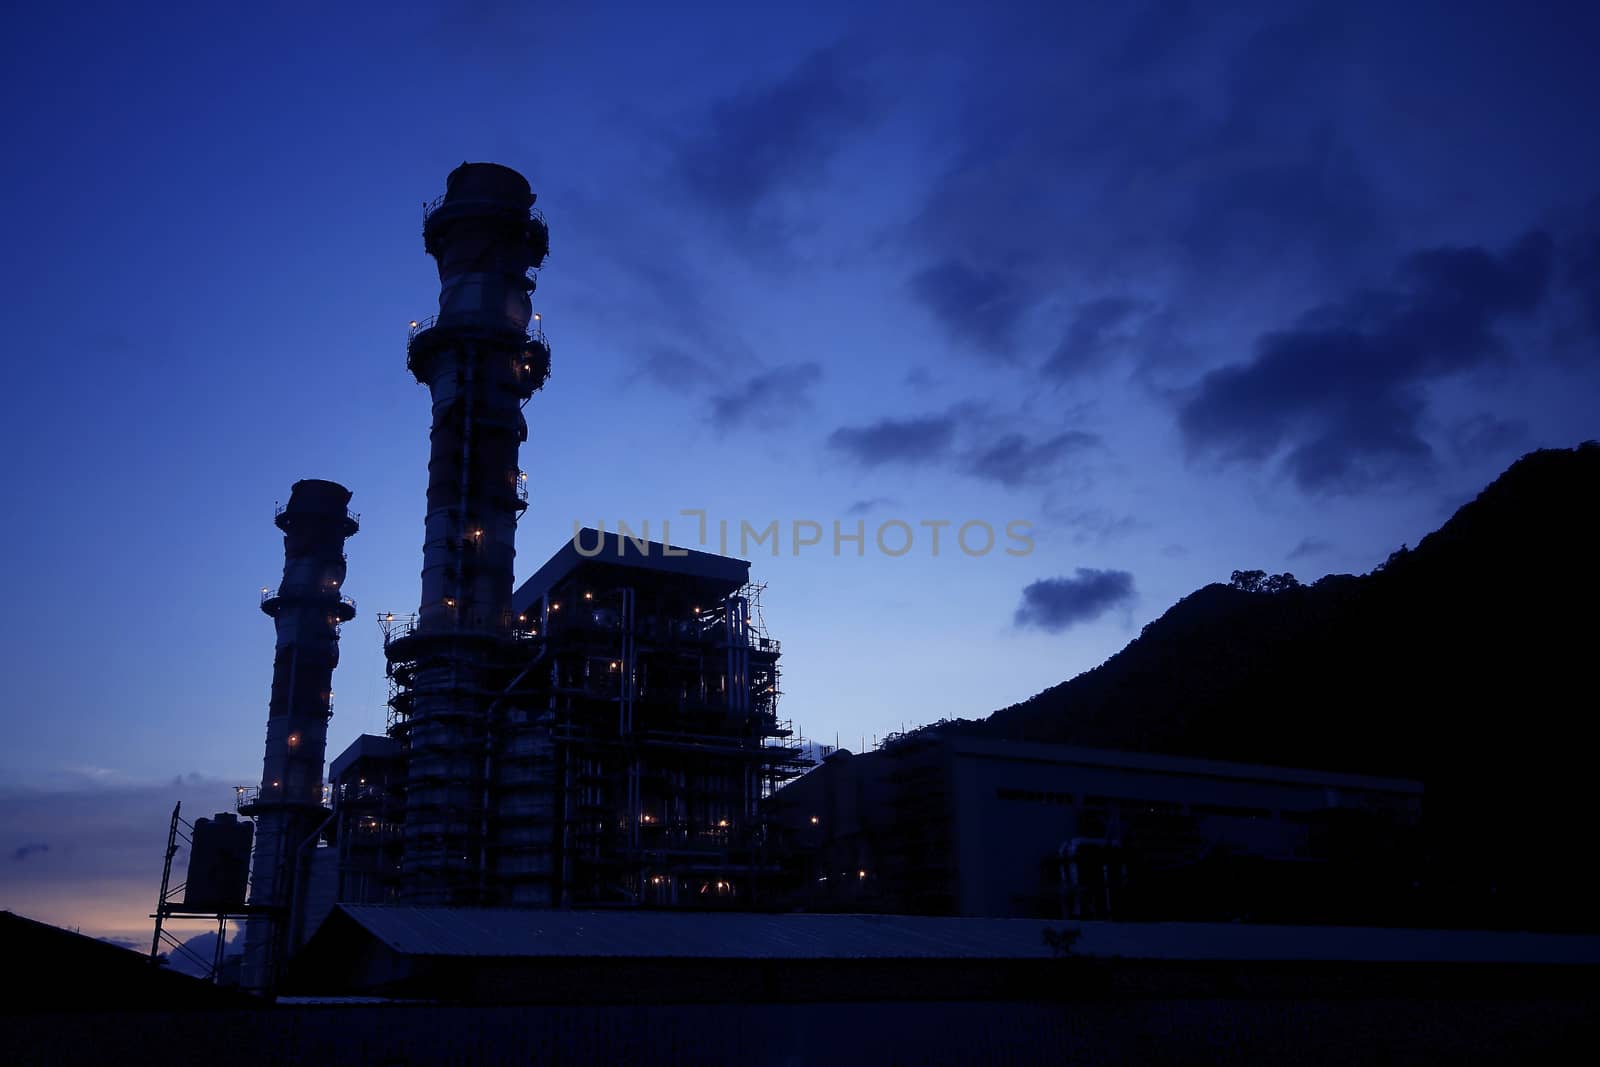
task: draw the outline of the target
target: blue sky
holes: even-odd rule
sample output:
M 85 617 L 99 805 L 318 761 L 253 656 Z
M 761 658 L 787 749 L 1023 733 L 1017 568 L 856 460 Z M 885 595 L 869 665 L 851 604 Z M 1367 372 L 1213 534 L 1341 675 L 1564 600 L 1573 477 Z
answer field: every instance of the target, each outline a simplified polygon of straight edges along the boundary
M 479 4 L 78 7 L 17 13 L 2 47 L 8 109 L 7 410 L 0 431 L 12 467 L 3 546 L 13 565 L 0 645 L 7 662 L 0 906 L 111 931 L 142 923 L 63 887 L 104 886 L 91 811 L 151 811 L 149 873 L 118 875 L 155 891 L 163 816 L 181 792 L 198 815 L 258 776 L 274 637 L 255 599 L 282 569 L 271 507 L 302 476 L 342 481 L 362 517 L 345 586 L 363 612 L 344 632 L 329 750 L 383 726 L 382 652 L 373 613 L 416 607 L 429 406 L 403 365 L 406 322 L 431 312 L 438 282 L 420 243 L 420 207 L 463 159 L 504 162 L 529 176 L 552 230 L 552 251 L 535 298 L 554 349 L 554 377 L 528 407 L 531 508 L 518 534 L 520 580 L 584 524 L 670 520 L 680 544 L 695 524 L 679 511 L 784 530 L 780 556 L 753 555 L 771 631 L 785 643 L 785 711 L 814 738 L 847 744 L 943 716 L 980 716 L 1098 664 L 1179 597 L 1238 568 L 1361 573 L 1437 525 L 1523 451 L 1596 437 L 1600 378 L 1600 141 L 1592 132 L 1598 18 L 1588 4 L 1318 4 L 632 6 Z M 1032 553 L 930 551 L 928 520 L 1031 523 Z M 869 542 L 878 526 L 898 519 L 917 533 L 911 552 L 890 559 Z M 867 553 L 832 555 L 831 524 L 867 523 Z M 825 544 L 791 554 L 792 521 L 821 522 Z

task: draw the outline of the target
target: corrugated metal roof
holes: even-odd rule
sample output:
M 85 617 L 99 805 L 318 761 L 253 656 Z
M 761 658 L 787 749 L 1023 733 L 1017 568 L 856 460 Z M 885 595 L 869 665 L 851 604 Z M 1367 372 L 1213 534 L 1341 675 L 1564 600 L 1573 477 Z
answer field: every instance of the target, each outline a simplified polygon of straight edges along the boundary
M 1581 963 L 1600 964 L 1600 937 L 1525 933 L 1187 923 L 1078 923 L 1056 920 L 847 915 L 610 911 L 596 912 L 340 905 L 350 918 L 397 953 L 421 956 L 838 959 L 1022 959 L 1050 957 L 1045 930 L 1080 929 L 1073 955 L 1155 959 Z
M 407 955 L 481 956 L 729 958 L 927 958 L 982 957 L 1019 958 L 1049 956 L 1041 929 L 1048 924 L 1033 920 L 985 919 L 935 919 L 901 916 L 610 911 L 594 912 L 342 905 L 343 910 L 380 941 Z
M 539 598 L 579 567 L 594 565 L 612 566 L 686 577 L 720 584 L 730 592 L 749 581 L 749 561 L 675 545 L 670 546 L 646 540 L 642 549 L 634 538 L 624 538 L 615 532 L 601 532 L 586 527 L 567 541 L 531 576 L 513 593 L 512 608 L 519 614 L 528 613 Z
M 338 756 L 330 764 L 328 777 L 330 782 L 342 776 L 345 770 L 358 760 L 372 758 L 393 758 L 400 755 L 401 747 L 393 738 L 379 735 L 361 734 Z

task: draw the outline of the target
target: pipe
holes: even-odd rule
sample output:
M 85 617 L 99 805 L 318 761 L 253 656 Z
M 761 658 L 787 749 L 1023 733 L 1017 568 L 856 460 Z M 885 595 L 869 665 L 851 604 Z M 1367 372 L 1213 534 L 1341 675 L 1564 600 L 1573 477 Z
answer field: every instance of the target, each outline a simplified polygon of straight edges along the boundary
M 488 843 L 490 836 L 490 801 L 494 744 L 494 713 L 501 703 L 523 680 L 544 657 L 547 646 L 541 644 L 539 652 L 512 680 L 488 707 L 486 714 L 480 836 L 479 885 L 481 904 L 486 899 L 488 887 Z
M 305 849 L 318 839 L 323 831 L 336 817 L 335 813 L 329 812 L 327 816 L 297 847 L 294 858 L 294 893 L 290 904 L 289 938 L 290 952 L 296 951 L 303 941 L 304 898 L 307 890 L 308 874 L 305 862 Z

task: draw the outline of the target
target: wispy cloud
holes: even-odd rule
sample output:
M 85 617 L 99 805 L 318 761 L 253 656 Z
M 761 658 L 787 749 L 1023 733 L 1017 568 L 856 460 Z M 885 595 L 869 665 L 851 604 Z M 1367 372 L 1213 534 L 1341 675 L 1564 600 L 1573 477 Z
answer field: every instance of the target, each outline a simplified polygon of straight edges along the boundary
M 842 45 L 816 50 L 780 78 L 744 88 L 715 102 L 697 133 L 678 148 L 677 177 L 691 196 L 745 237 L 770 228 L 772 220 L 763 214 L 780 191 L 816 182 L 841 146 L 866 123 L 876 110 L 874 89 L 860 73 L 857 58 Z
M 1285 558 L 1290 561 L 1309 558 L 1320 555 L 1324 555 L 1333 550 L 1335 546 L 1331 542 L 1315 537 L 1309 536 L 1304 538 L 1292 549 L 1287 553 Z
M 808 362 L 780 366 L 751 376 L 724 389 L 714 392 L 710 399 L 712 424 L 722 430 L 758 423 L 768 425 L 780 424 L 810 405 L 813 393 L 822 378 L 822 370 L 819 364 Z

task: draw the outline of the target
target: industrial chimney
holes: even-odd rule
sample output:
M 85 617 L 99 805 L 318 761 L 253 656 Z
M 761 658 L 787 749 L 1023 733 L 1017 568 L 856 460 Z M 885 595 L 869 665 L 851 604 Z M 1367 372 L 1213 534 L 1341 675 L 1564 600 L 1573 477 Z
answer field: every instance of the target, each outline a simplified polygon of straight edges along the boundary
M 548 253 L 548 233 L 527 180 L 508 167 L 466 162 L 448 176 L 445 195 L 424 208 L 424 248 L 437 261 L 440 289 L 438 316 L 412 323 L 407 366 L 432 395 L 432 421 L 421 601 L 414 627 L 386 627 L 386 653 L 395 687 L 396 733 L 409 751 L 401 897 L 418 904 L 483 904 L 491 899 L 486 765 L 492 748 L 489 717 L 505 684 L 504 666 L 515 628 L 511 612 L 515 529 L 528 495 L 517 454 L 528 432 L 521 408 L 549 377 L 550 352 L 531 302 L 537 271 Z
M 338 660 L 339 625 L 355 616 L 355 603 L 342 592 L 347 569 L 343 543 L 358 530 L 358 517 L 349 511 L 350 491 L 331 481 L 304 480 L 294 483 L 288 504 L 278 509 L 275 521 L 284 534 L 285 569 L 277 590 L 262 589 L 261 610 L 275 621 L 277 638 L 261 789 L 252 797 L 242 798 L 239 810 L 255 819 L 255 846 L 251 869 L 251 906 L 273 910 L 248 921 L 240 982 L 247 988 L 265 992 L 273 988 L 279 967 L 288 950 L 289 921 L 295 902 L 302 847 L 312 841 L 326 817 L 322 793 L 326 735 L 332 700 L 331 677 Z

